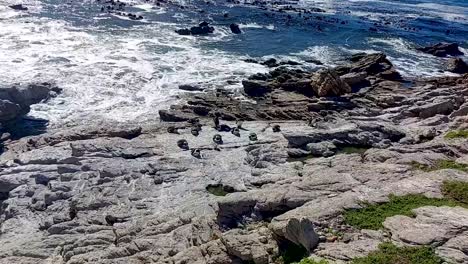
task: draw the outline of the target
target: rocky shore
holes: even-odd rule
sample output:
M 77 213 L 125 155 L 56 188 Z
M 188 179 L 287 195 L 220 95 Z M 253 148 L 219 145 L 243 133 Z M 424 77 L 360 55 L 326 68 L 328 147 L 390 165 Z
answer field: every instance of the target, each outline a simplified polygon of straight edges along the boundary
M 437 257 L 448 263 L 468 263 L 468 211 L 461 200 L 453 206 L 434 206 L 430 204 L 414 208 L 410 215 L 390 215 L 377 224 L 379 228 L 363 227 L 350 220 L 349 214 L 372 205 L 389 204 L 393 196 L 418 195 L 440 201 L 447 198 L 447 182 L 468 182 L 468 75 L 431 79 L 404 80 L 384 54 L 357 54 L 345 65 L 308 72 L 286 65 L 273 68 L 269 74 L 257 74 L 243 81 L 242 94 L 220 90 L 209 92 L 192 91 L 183 97 L 185 102 L 160 112 L 161 124 L 109 124 L 101 122 L 56 130 L 15 140 L 5 138 L 0 163 L 0 263 L 201 263 L 219 264 L 242 263 L 288 263 L 287 256 L 293 248 L 299 250 L 296 256 L 337 263 L 347 263 L 376 251 L 382 243 L 390 242 L 399 246 L 426 246 L 434 250 Z M 11 119 L 30 105 L 46 98 L 41 96 L 24 104 L 2 98 L 2 115 Z M 3 111 L 4 105 L 16 104 L 15 111 Z M 188 150 L 180 149 L 182 138 L 188 143 Z

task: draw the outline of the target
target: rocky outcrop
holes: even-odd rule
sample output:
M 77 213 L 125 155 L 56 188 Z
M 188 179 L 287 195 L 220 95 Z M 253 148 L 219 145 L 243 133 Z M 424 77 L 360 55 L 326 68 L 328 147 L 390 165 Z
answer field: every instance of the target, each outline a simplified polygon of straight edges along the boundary
M 20 85 L 7 88 L 0 88 L 0 122 L 2 122 L 14 119 L 29 112 L 30 108 L 29 109 L 30 105 L 38 103 L 51 97 L 55 95 L 60 92 L 60 89 L 49 83 L 44 83 L 40 84 Z
M 468 174 L 463 171 L 448 169 L 432 171 L 414 169 L 415 162 L 430 167 L 442 160 L 467 161 L 468 143 L 463 139 L 447 139 L 443 136 L 450 130 L 467 129 L 468 118 L 464 111 L 468 94 L 468 76 L 442 78 L 431 80 L 415 80 L 410 90 L 399 82 L 382 79 L 377 75 L 388 68 L 363 63 L 363 56 L 333 73 L 333 78 L 360 65 L 356 73 L 365 74 L 368 84 L 358 91 L 340 96 L 319 98 L 306 92 L 311 90 L 310 79 L 314 73 L 279 68 L 267 74 L 255 75 L 248 80 L 268 82 L 274 89 L 247 101 L 236 98 L 238 94 L 220 90 L 203 93 L 186 93 L 185 103 L 160 112 L 163 122 L 136 124 L 105 123 L 98 119 L 97 124 L 51 129 L 43 134 L 5 142 L 5 152 L 0 155 L 0 218 L 1 224 L 0 257 L 4 263 L 136 263 L 142 262 L 163 263 L 229 264 L 240 263 L 272 263 L 287 246 L 298 247 L 316 257 L 345 262 L 373 251 L 381 241 L 391 240 L 399 243 L 432 245 L 446 261 L 466 262 L 465 237 L 465 208 L 420 208 L 415 211 L 416 218 L 396 216 L 386 219 L 384 231 L 359 230 L 346 224 L 342 217 L 343 210 L 362 207 L 363 203 L 381 203 L 387 201 L 389 195 L 421 194 L 431 197 L 442 197 L 441 186 L 445 180 L 468 181 Z M 240 127 L 237 134 L 214 128 L 213 115 L 225 127 Z M 213 137 L 217 134 L 222 136 L 223 144 L 214 144 Z M 179 148 L 177 142 L 188 141 L 189 150 Z M 372 56 L 380 63 L 385 63 L 381 56 Z
M 214 32 L 214 27 L 210 26 L 209 27 L 209 23 L 204 21 L 205 22 L 201 22 L 198 26 L 191 27 L 190 29 L 179 29 L 174 32 L 178 33 L 180 35 L 206 35 Z
M 320 70 L 312 75 L 311 80 L 311 87 L 315 94 L 320 97 L 327 97 L 340 96 L 351 92 L 351 87 L 345 82 L 341 79 L 337 73 L 332 70 Z
M 448 60 L 446 66 L 447 71 L 455 73 L 462 74 L 468 73 L 468 65 L 460 58 L 452 58 Z
M 230 29 L 232 33 L 237 34 L 241 34 L 242 32 L 238 24 L 232 23 L 234 24 L 230 24 Z
M 419 48 L 416 49 L 418 50 L 438 57 L 455 56 L 459 56 L 464 54 L 459 50 L 459 48 L 458 44 L 454 43 L 437 43 L 437 44 L 430 46 Z

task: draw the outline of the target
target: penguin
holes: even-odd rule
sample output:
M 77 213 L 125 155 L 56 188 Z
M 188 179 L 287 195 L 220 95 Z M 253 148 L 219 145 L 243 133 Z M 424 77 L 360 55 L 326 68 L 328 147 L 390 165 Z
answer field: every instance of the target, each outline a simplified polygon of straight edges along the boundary
M 192 149 L 191 151 L 191 155 L 196 158 L 201 159 L 201 150 L 199 149 Z
M 199 129 L 195 127 L 194 127 L 192 128 L 191 129 L 191 134 L 196 137 L 199 136 Z
M 178 130 L 177 128 L 173 126 L 169 126 L 167 129 L 167 132 L 173 134 L 179 134 Z
M 218 128 L 220 124 L 219 118 L 216 114 L 213 118 L 214 126 L 216 128 Z
M 249 140 L 252 141 L 257 141 L 258 139 L 256 133 L 252 132 L 251 132 L 249 136 Z
M 237 118 L 236 123 L 238 129 L 242 129 L 243 121 L 242 119 L 238 119 Z
M 272 127 L 272 131 L 275 133 L 281 132 L 281 129 L 279 125 L 275 125 Z
M 222 136 L 218 134 L 215 134 L 213 137 L 213 142 L 217 144 L 223 144 Z
M 240 137 L 240 132 L 239 128 L 235 127 L 233 129 L 232 127 L 231 133 L 237 137 Z
M 189 149 L 189 146 L 187 140 L 183 139 L 177 141 L 177 146 L 182 149 L 187 150 Z

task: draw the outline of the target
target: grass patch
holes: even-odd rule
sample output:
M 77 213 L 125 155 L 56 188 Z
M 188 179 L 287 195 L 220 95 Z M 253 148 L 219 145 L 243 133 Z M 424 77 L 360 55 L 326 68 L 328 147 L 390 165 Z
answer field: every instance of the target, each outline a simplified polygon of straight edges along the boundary
M 447 139 L 464 138 L 468 138 L 468 130 L 458 130 L 454 131 L 451 131 L 446 134 L 445 137 Z
M 442 186 L 442 192 L 444 196 L 452 200 L 468 205 L 468 182 L 458 181 L 445 181 Z
M 413 168 L 428 172 L 433 171 L 445 169 L 453 169 L 468 172 L 468 165 L 449 160 L 440 160 L 433 166 L 429 166 L 415 162 L 412 163 Z
M 329 264 L 329 262 L 325 260 L 323 260 L 317 261 L 312 259 L 306 258 L 303 259 L 299 262 L 292 263 L 295 264 Z
M 444 263 L 442 259 L 436 255 L 433 249 L 429 247 L 398 247 L 390 243 L 383 243 L 379 245 L 379 250 L 372 252 L 366 257 L 358 258 L 353 259 L 351 263 L 354 264 L 439 264 Z
M 412 195 L 398 196 L 391 195 L 388 202 L 380 204 L 364 204 L 365 207 L 358 209 L 352 209 L 344 211 L 344 222 L 360 229 L 370 229 L 377 230 L 383 227 L 382 224 L 388 216 L 403 215 L 414 217 L 412 210 L 423 206 L 456 206 L 461 204 L 459 202 L 448 199 L 429 198 L 422 195 L 410 194 Z
M 225 186 L 221 184 L 215 184 L 211 185 L 208 185 L 206 188 L 207 191 L 212 194 L 216 196 L 226 196 L 227 194 L 235 192 L 234 188 L 233 188 L 229 186 Z

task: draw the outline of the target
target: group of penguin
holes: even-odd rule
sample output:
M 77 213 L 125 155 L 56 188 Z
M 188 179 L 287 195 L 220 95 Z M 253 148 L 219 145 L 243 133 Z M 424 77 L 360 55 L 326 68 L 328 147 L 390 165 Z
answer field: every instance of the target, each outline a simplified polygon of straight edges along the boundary
M 242 128 L 243 120 L 236 120 L 236 126 L 232 128 L 225 124 L 221 124 L 218 115 L 215 115 L 213 118 L 214 127 L 217 131 L 222 132 L 232 132 L 230 133 L 237 137 L 240 137 L 240 130 L 244 128 Z M 195 148 L 190 149 L 187 139 L 181 139 L 177 141 L 177 145 L 180 149 L 185 150 L 191 150 L 191 155 L 196 158 L 201 158 L 201 149 Z M 198 120 L 195 120 L 190 123 L 192 123 L 191 134 L 197 137 L 200 133 L 201 129 L 201 125 Z M 212 139 L 214 143 L 214 150 L 220 151 L 220 149 L 216 146 L 224 144 L 223 139 L 220 134 L 215 134 Z M 249 139 L 252 143 L 258 140 L 256 133 L 252 132 L 249 135 Z M 178 134 L 177 128 L 171 126 L 167 128 L 168 133 Z M 272 126 L 272 131 L 276 133 L 280 132 L 281 130 L 280 126 L 276 124 Z

